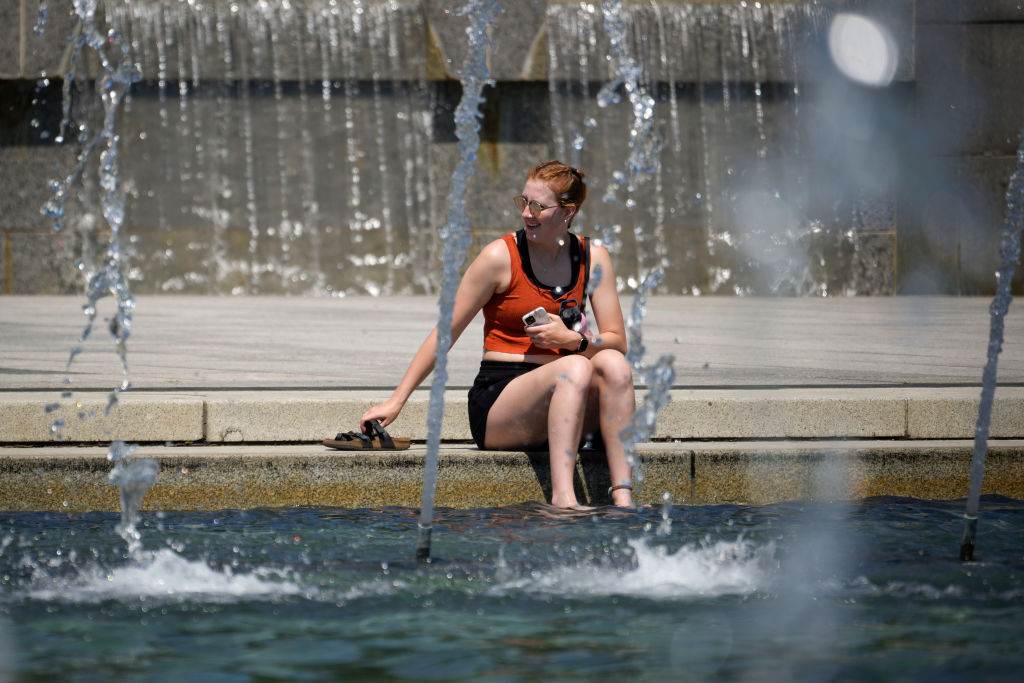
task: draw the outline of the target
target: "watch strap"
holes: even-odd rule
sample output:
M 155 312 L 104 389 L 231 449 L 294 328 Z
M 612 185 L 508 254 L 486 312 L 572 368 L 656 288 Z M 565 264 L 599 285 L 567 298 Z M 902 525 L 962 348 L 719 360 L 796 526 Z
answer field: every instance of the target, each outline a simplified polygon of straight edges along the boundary
M 574 353 L 583 353 L 588 349 L 589 345 L 589 340 L 586 336 L 581 334 L 581 339 L 577 348 Z

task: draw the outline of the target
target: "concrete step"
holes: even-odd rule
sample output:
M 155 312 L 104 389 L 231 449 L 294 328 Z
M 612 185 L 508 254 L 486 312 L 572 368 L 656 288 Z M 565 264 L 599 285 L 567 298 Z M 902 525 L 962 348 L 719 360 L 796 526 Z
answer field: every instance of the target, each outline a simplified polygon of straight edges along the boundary
M 101 443 L 116 439 L 134 442 L 214 443 L 317 442 L 340 431 L 354 430 L 364 409 L 388 397 L 389 391 L 369 389 L 336 391 L 271 390 L 125 393 L 109 415 L 103 415 L 108 396 L 102 392 L 79 392 L 48 414 L 45 406 L 60 399 L 58 393 L 30 391 L 0 392 L 0 444 L 57 442 L 50 425 L 58 418 L 66 423 L 59 435 L 67 443 Z M 659 417 L 655 439 L 873 438 L 954 439 L 973 438 L 980 392 L 978 387 L 906 388 L 832 388 L 676 389 Z M 1024 387 L 1002 387 L 997 390 L 991 432 L 994 438 L 1024 438 Z M 424 441 L 429 392 L 420 389 L 412 397 L 389 432 Z M 471 441 L 464 391 L 448 391 L 446 397 L 442 438 L 447 441 Z M 643 401 L 645 392 L 639 391 L 637 401 Z
M 877 440 L 692 442 L 646 443 L 638 448 L 644 479 L 638 485 L 638 501 L 656 505 L 666 491 L 677 504 L 762 503 L 809 498 L 839 499 L 891 495 L 936 499 L 963 498 L 967 491 L 972 444 L 971 440 Z M 161 471 L 156 485 L 144 500 L 146 509 L 192 510 L 263 507 L 318 506 L 344 507 L 419 506 L 426 447 L 418 444 L 406 451 L 365 453 L 337 452 L 315 445 L 139 446 L 135 456 L 156 458 Z M 106 480 L 110 466 L 104 447 L 9 447 L 0 447 L 0 510 L 43 510 L 76 511 L 118 509 L 117 492 Z M 436 504 L 445 507 L 487 507 L 547 499 L 550 493 L 546 453 L 486 452 L 462 445 L 445 444 L 441 449 Z M 991 440 L 983 491 L 1024 499 L 1024 440 Z M 601 454 L 586 454 L 579 460 L 577 488 L 582 501 L 607 504 L 608 470 Z

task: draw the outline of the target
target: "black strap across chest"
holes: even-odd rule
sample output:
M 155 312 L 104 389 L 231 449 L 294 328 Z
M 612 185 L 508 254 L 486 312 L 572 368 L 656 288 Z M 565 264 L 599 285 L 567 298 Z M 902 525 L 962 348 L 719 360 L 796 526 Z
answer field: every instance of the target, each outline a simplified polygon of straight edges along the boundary
M 529 280 L 539 288 L 549 293 L 556 302 L 564 298 L 574 289 L 579 277 L 579 273 L 582 268 L 584 294 L 581 308 L 585 311 L 590 275 L 591 247 L 589 239 L 585 240 L 570 232 L 573 238 L 570 244 L 570 260 L 573 265 L 570 283 L 560 295 L 554 294 L 557 287 L 547 285 L 539 281 L 533 270 L 529 255 L 528 245 L 524 229 L 520 229 L 515 234 L 516 244 L 523 270 Z M 581 243 L 585 243 L 583 249 L 579 248 Z

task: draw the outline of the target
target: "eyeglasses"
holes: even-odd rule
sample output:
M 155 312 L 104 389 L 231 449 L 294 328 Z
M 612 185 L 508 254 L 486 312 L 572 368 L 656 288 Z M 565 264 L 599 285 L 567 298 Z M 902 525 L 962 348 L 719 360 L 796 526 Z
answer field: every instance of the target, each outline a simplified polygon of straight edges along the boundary
M 534 218 L 539 219 L 541 214 L 544 210 L 557 207 L 559 205 L 545 206 L 534 200 L 529 200 L 524 196 L 520 195 L 513 197 L 513 200 L 520 213 L 527 207 L 529 207 L 530 213 Z

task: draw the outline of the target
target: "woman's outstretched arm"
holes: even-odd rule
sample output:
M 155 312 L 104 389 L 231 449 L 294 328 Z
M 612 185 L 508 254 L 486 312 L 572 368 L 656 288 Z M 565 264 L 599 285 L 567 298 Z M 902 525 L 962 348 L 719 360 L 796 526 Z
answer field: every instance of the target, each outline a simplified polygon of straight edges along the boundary
M 511 267 L 510 257 L 502 240 L 496 240 L 485 247 L 464 274 L 457 291 L 453 309 L 451 345 L 455 344 L 465 329 L 494 293 L 499 284 L 508 279 Z M 380 420 L 382 426 L 386 426 L 394 421 L 412 393 L 434 368 L 437 351 L 437 330 L 436 325 L 420 346 L 400 382 L 388 400 L 367 410 L 360 419 L 360 426 L 369 420 Z

